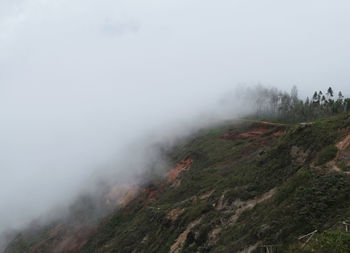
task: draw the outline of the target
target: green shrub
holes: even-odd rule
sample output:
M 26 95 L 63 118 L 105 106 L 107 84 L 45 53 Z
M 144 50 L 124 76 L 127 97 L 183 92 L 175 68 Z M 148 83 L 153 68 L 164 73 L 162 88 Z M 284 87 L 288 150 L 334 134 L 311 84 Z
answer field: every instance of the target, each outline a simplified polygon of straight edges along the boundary
M 213 206 L 207 203 L 202 203 L 196 202 L 198 203 L 194 203 L 192 207 L 182 215 L 182 222 L 186 224 L 187 223 L 195 220 L 202 216 L 202 214 L 204 214 L 212 210 L 213 210 Z
M 330 145 L 326 147 L 318 154 L 316 165 L 322 165 L 330 161 L 335 158 L 336 155 L 338 151 L 338 149 L 337 147 L 333 145 Z
M 345 253 L 350 252 L 350 234 L 348 233 L 341 232 L 337 231 L 324 231 L 311 245 L 312 249 L 314 252 L 327 253 Z
M 345 162 L 343 160 L 342 162 L 338 162 L 337 165 L 338 167 L 344 171 L 350 171 L 350 166 L 347 166 Z

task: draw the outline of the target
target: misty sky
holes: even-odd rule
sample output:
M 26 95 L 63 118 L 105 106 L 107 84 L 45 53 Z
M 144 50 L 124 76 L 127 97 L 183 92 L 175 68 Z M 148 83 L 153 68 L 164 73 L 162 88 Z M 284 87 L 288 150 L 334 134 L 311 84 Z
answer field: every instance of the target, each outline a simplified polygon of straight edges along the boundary
M 129 145 L 142 136 L 152 134 L 156 136 L 160 128 L 167 135 L 165 128 L 176 125 L 185 133 L 184 126 L 204 113 L 215 114 L 216 102 L 222 95 L 234 89 L 236 85 L 254 85 L 258 83 L 287 90 L 297 84 L 302 95 L 308 95 L 316 89 L 324 90 L 331 85 L 337 90 L 341 89 L 345 95 L 350 95 L 350 64 L 349 1 L 301 0 L 288 1 L 268 0 L 178 0 L 174 1 L 160 0 L 143 1 L 135 0 L 0 0 L 0 228 L 16 228 L 74 195 L 93 171 L 113 166 Z M 115 166 L 116 171 L 131 169 Z M 245 108 L 235 107 L 234 111 L 239 112 Z M 176 127 L 167 134 L 173 135 Z

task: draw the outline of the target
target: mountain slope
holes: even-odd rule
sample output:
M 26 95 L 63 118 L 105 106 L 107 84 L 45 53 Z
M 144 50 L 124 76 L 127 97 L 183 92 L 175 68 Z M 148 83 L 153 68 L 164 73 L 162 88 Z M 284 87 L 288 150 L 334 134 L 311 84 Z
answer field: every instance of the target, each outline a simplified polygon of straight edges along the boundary
M 238 123 L 228 123 L 216 128 L 201 131 L 186 142 L 178 145 L 169 155 L 174 165 L 164 178 L 133 191 L 121 207 L 97 223 L 91 223 L 93 228 L 83 235 L 74 242 L 75 247 L 68 243 L 65 247 L 59 235 L 52 232 L 58 226 L 54 223 L 48 228 L 29 233 L 23 232 L 9 245 L 5 252 L 182 252 L 252 252 L 266 245 L 283 252 L 343 252 L 350 248 L 350 239 L 342 230 L 342 222 L 350 218 L 350 180 L 348 171 L 350 164 L 350 115 L 341 115 L 307 124 L 286 125 L 263 122 L 246 121 Z M 304 245 L 306 239 L 298 240 L 299 236 L 315 231 L 319 231 Z M 87 220 L 79 224 L 88 224 Z

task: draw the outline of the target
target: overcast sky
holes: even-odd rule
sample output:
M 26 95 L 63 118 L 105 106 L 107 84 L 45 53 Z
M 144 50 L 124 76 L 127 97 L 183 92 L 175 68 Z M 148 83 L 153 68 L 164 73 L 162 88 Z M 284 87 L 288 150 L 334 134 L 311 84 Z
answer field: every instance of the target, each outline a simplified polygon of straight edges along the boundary
M 0 210 L 0 228 L 18 227 L 75 193 L 79 185 L 97 168 L 110 167 L 128 144 L 138 138 L 175 123 L 181 125 L 189 122 L 205 111 L 214 113 L 213 106 L 220 96 L 238 85 L 253 85 L 257 83 L 289 90 L 295 84 L 302 95 L 308 95 L 316 89 L 324 90 L 330 85 L 350 96 L 350 32 L 350 1 L 300 0 L 287 1 L 273 0 L 173 0 L 0 0 Z M 237 112 L 245 109 L 236 107 Z

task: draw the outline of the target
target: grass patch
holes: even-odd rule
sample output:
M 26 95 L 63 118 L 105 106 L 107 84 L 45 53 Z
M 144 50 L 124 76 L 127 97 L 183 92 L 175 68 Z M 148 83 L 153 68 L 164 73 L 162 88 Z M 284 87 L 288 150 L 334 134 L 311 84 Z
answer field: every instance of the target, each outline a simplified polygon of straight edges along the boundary
M 325 231 L 319 235 L 318 234 L 314 240 L 313 240 L 308 248 L 310 249 L 305 251 L 305 252 L 309 252 L 330 253 L 346 253 L 350 252 L 350 234 L 348 233 L 337 231 Z
M 338 150 L 338 148 L 337 147 L 333 145 L 330 145 L 321 150 L 321 151 L 318 155 L 316 163 L 317 167 L 318 166 L 322 165 L 332 160 L 336 157 Z
M 341 161 L 342 162 L 338 162 L 337 165 L 341 170 L 346 171 L 350 171 L 350 166 L 347 166 L 345 162 Z

